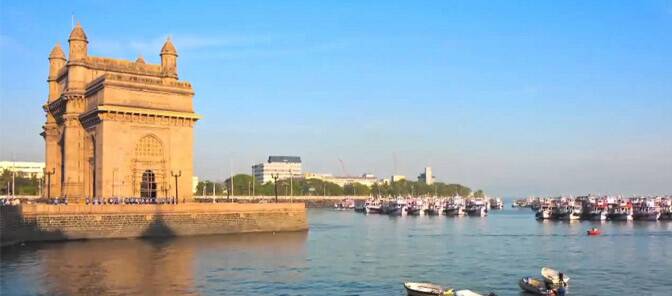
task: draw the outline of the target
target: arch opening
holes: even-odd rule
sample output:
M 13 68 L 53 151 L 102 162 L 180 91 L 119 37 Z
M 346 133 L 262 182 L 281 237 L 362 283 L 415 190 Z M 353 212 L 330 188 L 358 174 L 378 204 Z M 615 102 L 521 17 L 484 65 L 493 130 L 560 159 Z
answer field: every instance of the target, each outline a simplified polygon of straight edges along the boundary
M 157 198 L 157 189 L 156 176 L 152 170 L 145 170 L 142 175 L 142 179 L 140 191 L 142 198 Z

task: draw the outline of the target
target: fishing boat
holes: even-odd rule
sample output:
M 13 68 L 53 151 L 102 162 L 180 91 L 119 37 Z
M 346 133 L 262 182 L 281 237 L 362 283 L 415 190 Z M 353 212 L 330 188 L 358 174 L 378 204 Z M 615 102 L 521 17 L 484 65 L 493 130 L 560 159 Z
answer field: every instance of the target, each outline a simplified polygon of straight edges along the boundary
M 588 220 L 595 221 L 606 221 L 607 219 L 608 213 L 606 209 L 598 208 L 592 208 L 588 213 Z
M 387 204 L 387 207 L 385 212 L 389 215 L 396 216 L 402 216 L 407 214 L 407 207 L 406 200 L 400 198 L 395 200 L 391 201 Z
M 490 209 L 499 210 L 503 209 L 504 207 L 504 203 L 502 199 L 500 198 L 492 198 L 489 200 L 490 208 Z
M 443 209 L 440 202 L 438 201 L 428 202 L 426 209 L 425 207 L 424 211 L 425 215 L 441 215 Z
M 662 220 L 672 220 L 672 198 L 663 198 L 660 203 L 659 205 L 661 209 L 661 215 L 659 219 Z
M 551 219 L 556 220 L 569 220 L 569 216 L 571 212 L 570 208 L 566 206 L 560 206 L 553 208 L 551 214 Z
M 439 285 L 434 284 L 430 283 L 406 282 L 404 286 L 407 292 L 407 295 L 412 296 L 422 296 L 445 295 L 452 295 L 452 289 L 445 289 Z
M 587 235 L 590 236 L 596 236 L 601 234 L 601 230 L 600 230 L 596 228 L 592 228 L 592 229 L 587 230 Z
M 466 208 L 466 212 L 468 216 L 472 216 L 481 217 L 487 216 L 488 212 L 487 206 L 485 202 L 482 200 L 470 200 Z
M 366 202 L 365 207 L 365 212 L 368 214 L 379 214 L 383 212 L 383 206 L 381 201 L 379 200 L 370 200 Z
M 652 200 L 648 200 L 642 203 L 641 203 L 639 207 L 635 208 L 633 214 L 633 219 L 643 221 L 657 221 L 660 217 L 661 214 L 659 209 Z
M 613 221 L 633 221 L 633 214 L 632 205 L 629 203 L 621 202 L 621 203 L 610 206 L 612 207 L 608 211 L 607 215 L 607 219 Z
M 458 197 L 451 199 L 445 203 L 444 208 L 444 212 L 446 216 L 463 216 L 465 213 L 464 201 L 461 198 Z
M 416 204 L 411 204 L 406 207 L 406 214 L 409 215 L 415 215 L 413 216 L 421 215 L 423 212 L 421 208 L 421 207 Z
M 561 273 L 554 269 L 547 267 L 543 267 L 541 270 L 541 275 L 543 276 L 544 280 L 555 285 L 559 285 L 560 283 L 560 277 L 559 274 Z M 566 285 L 570 279 L 569 277 L 563 274 L 563 280 Z
M 538 279 L 530 277 L 523 277 L 519 282 L 519 287 L 523 290 L 532 293 L 536 295 L 550 295 L 551 291 L 546 288 L 546 285 L 543 280 Z
M 354 209 L 355 207 L 355 203 L 354 199 L 349 198 L 347 199 L 343 199 L 341 202 L 334 204 L 334 208 L 340 210 L 345 210 Z
M 366 208 L 367 202 L 365 201 L 360 200 L 356 200 L 355 202 L 354 209 L 355 212 L 366 212 Z
M 573 206 L 569 208 L 569 213 L 566 217 L 565 215 L 565 220 L 575 221 L 576 220 L 580 220 L 582 216 L 582 208 L 579 206 Z
M 552 210 L 549 206 L 544 204 L 540 208 L 535 214 L 535 218 L 538 220 L 543 220 L 550 219 L 551 217 Z

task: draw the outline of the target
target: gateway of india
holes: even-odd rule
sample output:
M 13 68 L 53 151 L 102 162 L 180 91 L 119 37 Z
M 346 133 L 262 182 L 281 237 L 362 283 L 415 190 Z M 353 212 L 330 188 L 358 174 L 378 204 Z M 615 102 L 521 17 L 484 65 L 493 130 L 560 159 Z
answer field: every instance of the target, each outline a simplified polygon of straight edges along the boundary
M 129 197 L 172 198 L 176 196 L 180 202 L 192 200 L 193 148 L 193 126 L 200 117 L 193 111 L 193 100 L 194 92 L 189 82 L 178 80 L 176 48 L 168 38 L 160 52 L 161 64 L 147 64 L 141 57 L 134 61 L 89 56 L 87 52 L 88 42 L 87 37 L 81 25 L 76 24 L 69 37 L 69 54 L 67 58 L 58 43 L 49 54 L 48 99 L 43 108 L 46 113 L 46 122 L 43 128 L 46 150 L 46 173 L 49 179 L 45 195 L 67 198 L 69 203 L 84 203 L 87 198 Z

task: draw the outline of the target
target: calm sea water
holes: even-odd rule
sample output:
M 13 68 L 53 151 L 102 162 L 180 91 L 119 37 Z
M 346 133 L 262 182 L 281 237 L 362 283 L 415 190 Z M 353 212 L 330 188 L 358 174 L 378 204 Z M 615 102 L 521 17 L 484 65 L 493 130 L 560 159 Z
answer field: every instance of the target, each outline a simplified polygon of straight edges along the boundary
M 368 216 L 353 212 L 310 209 L 309 213 L 310 231 L 301 233 L 255 234 L 180 238 L 165 240 L 104 240 L 30 244 L 2 249 L 0 280 L 2 295 L 174 295 L 178 294 L 197 295 L 404 295 L 402 283 L 406 281 L 430 281 L 460 289 L 466 288 L 483 293 L 493 291 L 500 295 L 522 295 L 516 283 L 522 276 L 539 274 L 540 267 L 548 265 L 564 271 L 571 277 L 570 295 L 672 295 L 672 222 L 601 223 L 583 222 L 536 222 L 530 209 L 509 209 L 492 213 L 488 218 L 408 217 Z M 604 234 L 598 237 L 587 237 L 584 230 L 595 225 L 601 227 Z

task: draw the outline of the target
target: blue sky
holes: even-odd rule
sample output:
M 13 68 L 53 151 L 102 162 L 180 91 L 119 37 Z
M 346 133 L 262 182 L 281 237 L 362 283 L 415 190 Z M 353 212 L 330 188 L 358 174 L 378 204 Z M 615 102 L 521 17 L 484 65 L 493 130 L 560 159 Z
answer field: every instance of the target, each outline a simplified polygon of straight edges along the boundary
M 498 195 L 605 193 L 672 193 L 672 1 L 314 1 L 184 1 L 168 4 L 163 1 L 75 1 L 49 5 L 36 1 L 3 1 L 0 5 L 0 159 L 43 160 L 43 143 L 39 133 L 44 119 L 41 107 L 47 96 L 48 52 L 59 41 L 66 49 L 72 14 L 81 22 L 89 38 L 89 54 L 134 60 L 140 54 L 150 63 L 158 63 L 160 47 L 167 36 L 172 36 L 178 51 L 180 77 L 195 86 L 195 110 L 204 116 L 195 129 L 195 171 L 202 178 L 224 179 L 233 171 L 249 173 L 251 165 L 273 154 L 301 155 L 306 171 L 342 173 L 337 159 L 342 158 L 350 174 L 372 173 L 387 177 L 395 170 L 414 179 L 425 165 L 431 165 L 440 181 L 460 183 Z

